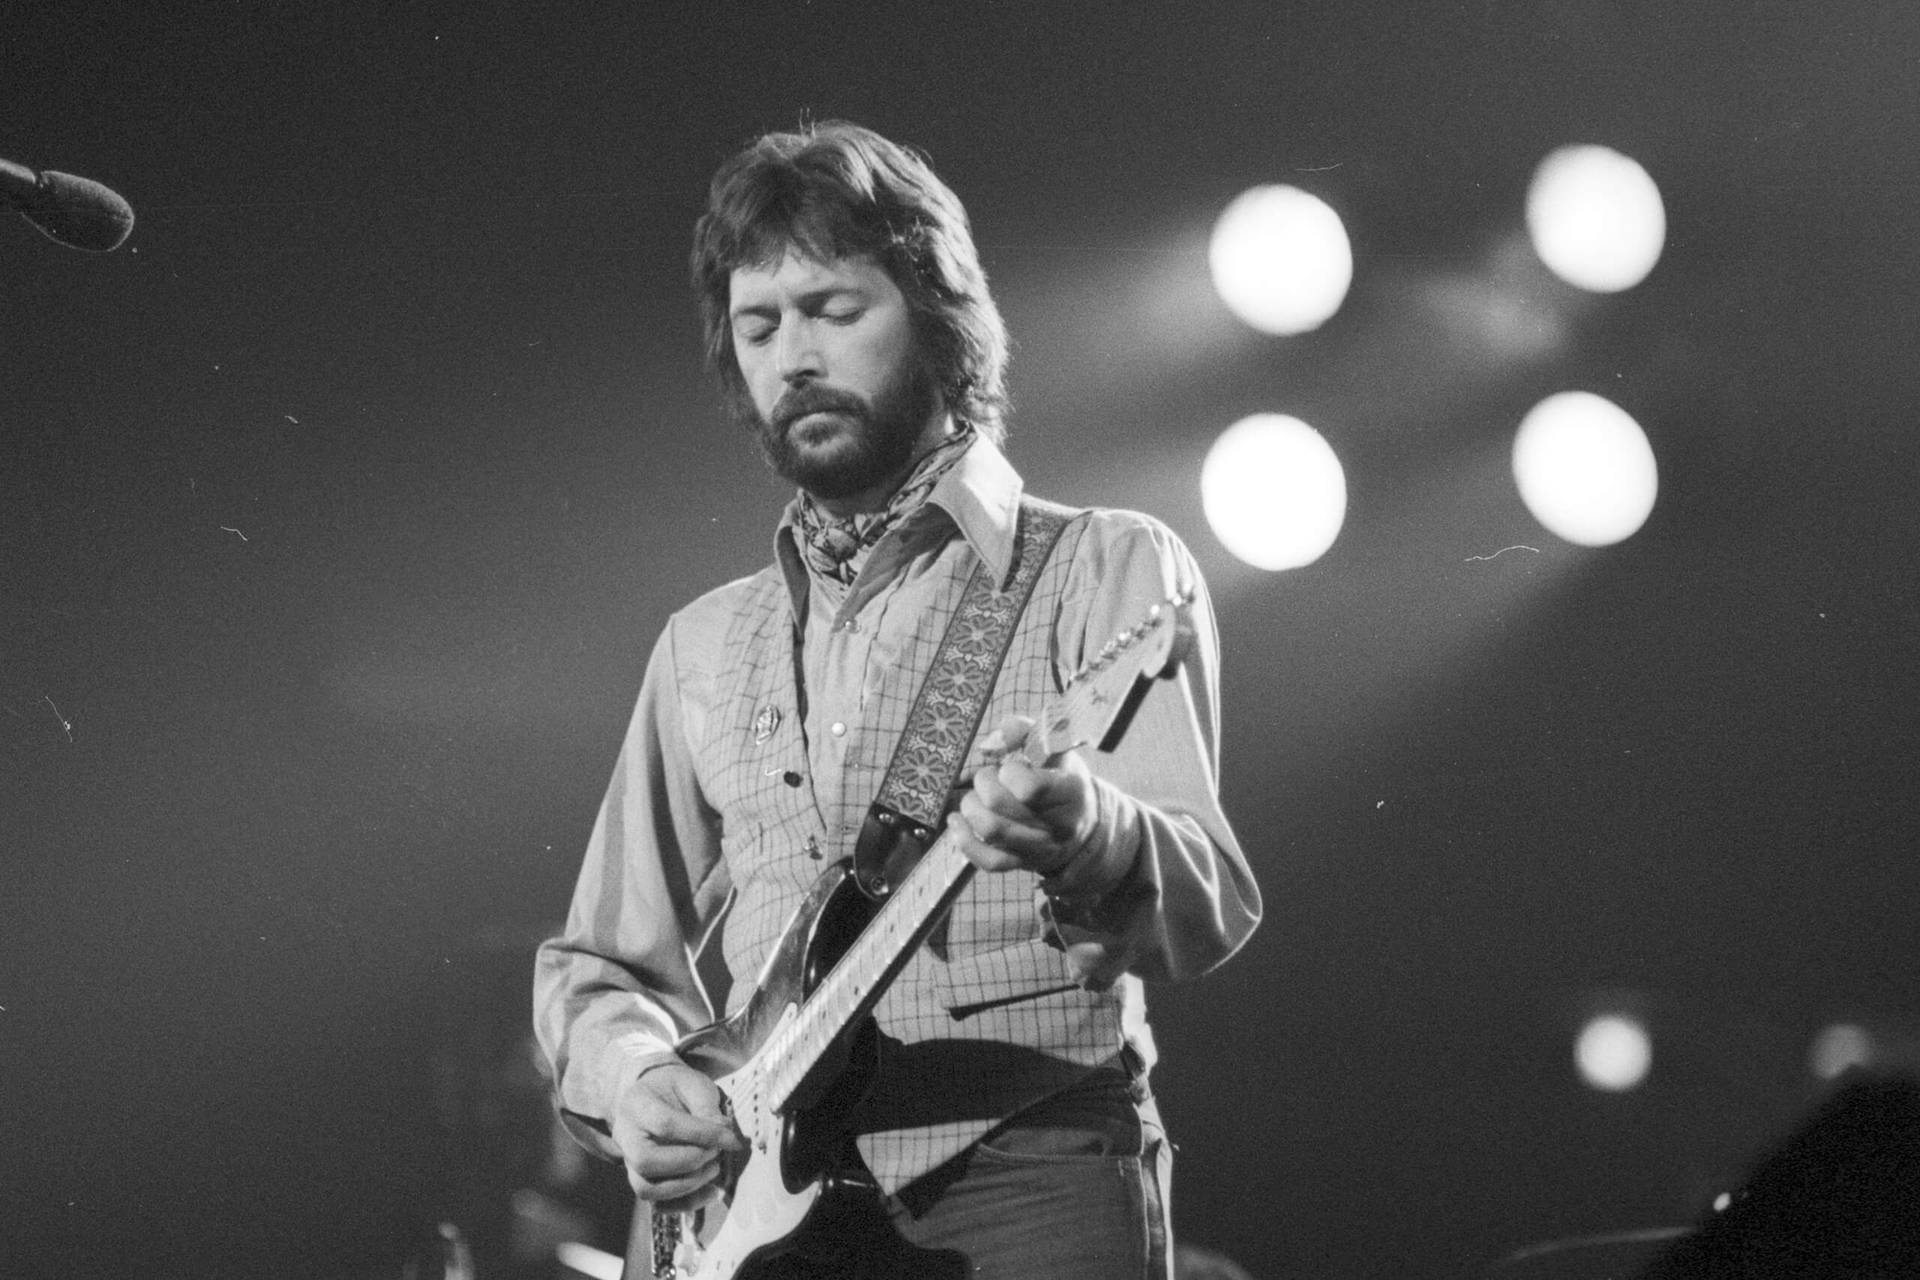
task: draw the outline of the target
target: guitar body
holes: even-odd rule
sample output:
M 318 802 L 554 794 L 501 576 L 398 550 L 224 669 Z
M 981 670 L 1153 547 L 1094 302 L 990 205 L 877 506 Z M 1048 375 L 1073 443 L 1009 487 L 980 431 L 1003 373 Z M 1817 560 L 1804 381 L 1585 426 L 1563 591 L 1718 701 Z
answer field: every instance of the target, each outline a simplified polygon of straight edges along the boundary
M 851 1147 L 845 1125 L 871 1084 L 878 1057 L 878 1028 L 868 1017 L 849 1031 L 838 1062 L 823 1064 L 818 1087 L 797 1099 L 722 1176 L 723 1202 L 664 1222 L 654 1220 L 648 1205 L 638 1205 L 626 1261 L 625 1280 L 674 1276 L 751 1278 L 753 1262 L 805 1246 L 809 1233 L 831 1230 L 835 1203 L 873 1194 L 866 1172 L 842 1157 Z M 857 888 L 850 861 L 842 860 L 825 869 L 791 918 L 747 1001 L 730 1016 L 689 1034 L 675 1048 L 682 1059 L 714 1080 L 738 1118 L 759 1075 L 758 1057 L 778 1029 L 791 1018 L 873 916 L 877 905 Z M 681 1236 L 691 1226 L 698 1248 Z

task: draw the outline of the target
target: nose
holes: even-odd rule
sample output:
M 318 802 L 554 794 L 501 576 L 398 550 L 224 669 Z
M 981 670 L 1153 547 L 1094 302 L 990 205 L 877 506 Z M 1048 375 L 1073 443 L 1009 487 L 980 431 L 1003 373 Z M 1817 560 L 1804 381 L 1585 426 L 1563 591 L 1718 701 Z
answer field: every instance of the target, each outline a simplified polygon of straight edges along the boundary
M 824 372 L 815 326 L 805 317 L 795 317 L 781 325 L 776 338 L 775 368 L 782 381 L 793 384 L 822 377 Z

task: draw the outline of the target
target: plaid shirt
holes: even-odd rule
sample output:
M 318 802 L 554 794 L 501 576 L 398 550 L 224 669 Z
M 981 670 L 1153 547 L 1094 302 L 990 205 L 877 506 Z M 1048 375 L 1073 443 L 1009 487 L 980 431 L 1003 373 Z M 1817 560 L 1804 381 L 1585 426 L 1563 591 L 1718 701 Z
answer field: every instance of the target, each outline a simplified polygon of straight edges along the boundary
M 570 1131 L 599 1153 L 618 1156 L 603 1132 L 612 1101 L 629 1078 L 668 1055 L 673 1041 L 714 1016 L 694 959 L 720 922 L 731 1008 L 738 1008 L 800 899 L 828 863 L 850 853 L 919 687 L 972 568 L 982 560 L 1003 579 L 1010 568 L 1021 481 L 992 444 L 978 439 L 922 506 L 876 545 L 851 585 L 810 573 L 794 545 L 791 506 L 776 538 L 776 564 L 706 595 L 672 618 L 653 652 L 634 717 L 590 840 L 564 933 L 542 945 L 535 970 L 535 1023 Z M 982 727 L 1013 713 L 1030 714 L 1107 641 L 1177 589 L 1194 588 L 1194 642 L 1180 675 L 1153 688 L 1116 751 L 1090 754 L 1099 806 L 1092 856 L 1075 860 L 1072 884 L 1047 884 L 1022 871 L 977 876 L 880 1004 L 882 1071 L 860 1120 L 862 1155 L 889 1192 L 956 1155 L 997 1123 L 1130 1047 L 1147 1063 L 1153 1056 L 1140 980 L 1194 977 L 1229 957 L 1259 921 L 1259 892 L 1217 801 L 1217 642 L 1210 607 L 1190 553 L 1164 525 L 1134 512 L 1093 511 L 1069 525 L 1017 629 Z

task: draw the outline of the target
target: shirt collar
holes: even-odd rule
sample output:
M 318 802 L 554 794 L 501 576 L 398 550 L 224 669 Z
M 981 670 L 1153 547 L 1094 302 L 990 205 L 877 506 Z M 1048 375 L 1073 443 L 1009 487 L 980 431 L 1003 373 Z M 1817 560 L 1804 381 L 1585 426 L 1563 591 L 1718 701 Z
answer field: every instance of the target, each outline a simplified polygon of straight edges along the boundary
M 994 572 L 996 584 L 1004 583 L 1013 570 L 1019 502 L 1024 483 L 1003 454 L 988 438 L 978 434 L 962 459 L 939 481 L 927 500 L 946 511 L 976 554 Z
M 973 441 L 959 461 L 941 478 L 927 499 L 927 506 L 937 506 L 950 518 L 968 544 L 994 574 L 996 584 L 1004 585 L 1014 568 L 1015 540 L 1023 481 L 1001 451 L 977 430 Z M 775 534 L 775 554 L 793 600 L 795 617 L 804 621 L 810 576 L 797 545 L 798 495 L 786 505 Z M 908 524 L 916 524 L 927 515 L 924 508 L 908 518 Z

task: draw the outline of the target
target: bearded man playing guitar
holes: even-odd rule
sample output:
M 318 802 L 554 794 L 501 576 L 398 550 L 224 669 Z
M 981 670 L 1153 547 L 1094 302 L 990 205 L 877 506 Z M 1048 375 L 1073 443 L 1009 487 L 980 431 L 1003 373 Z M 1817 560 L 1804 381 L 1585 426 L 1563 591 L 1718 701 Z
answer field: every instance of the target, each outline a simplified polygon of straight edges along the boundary
M 1141 983 L 1198 977 L 1231 956 L 1259 921 L 1260 895 L 1217 799 L 1217 639 L 1203 583 L 1188 549 L 1152 517 L 1116 510 L 1071 511 L 1028 500 L 1003 452 L 1007 342 L 959 201 L 918 154 L 853 124 L 827 123 L 763 137 L 720 167 L 696 231 L 692 266 L 710 362 L 733 411 L 796 494 L 777 527 L 774 564 L 682 608 L 659 637 L 580 872 L 566 928 L 537 954 L 534 1016 L 567 1128 L 597 1153 L 623 1161 L 640 1202 L 626 1275 L 1133 1280 L 1169 1277 L 1168 1145 L 1146 1080 L 1154 1052 Z M 695 964 L 705 946 L 720 946 L 732 984 L 718 1024 Z M 932 787 L 930 814 L 880 799 Z

